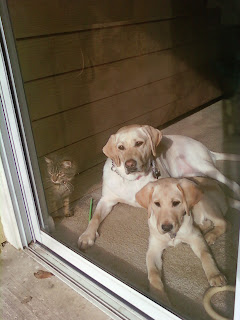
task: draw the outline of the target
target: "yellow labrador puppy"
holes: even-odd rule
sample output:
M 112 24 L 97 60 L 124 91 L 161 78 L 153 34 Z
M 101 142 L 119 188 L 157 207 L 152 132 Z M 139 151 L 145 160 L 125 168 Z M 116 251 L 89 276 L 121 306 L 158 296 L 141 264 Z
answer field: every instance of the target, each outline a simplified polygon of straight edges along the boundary
M 148 221 L 150 233 L 149 241 L 149 245 L 146 258 L 149 280 L 152 290 L 158 293 L 162 298 L 166 300 L 166 296 L 161 278 L 162 260 L 162 252 L 169 246 L 175 246 L 181 242 L 188 243 L 201 262 L 209 283 L 212 286 L 222 286 L 226 284 L 226 280 L 217 267 L 210 253 L 207 245 L 197 224 L 205 231 L 205 238 L 208 243 L 212 244 L 219 236 L 225 232 L 227 224 L 223 217 L 227 210 L 227 201 L 223 192 L 216 181 L 206 178 L 197 177 L 190 180 L 188 179 L 165 178 L 148 184 L 136 194 L 136 199 L 140 205 L 148 210 Z
M 106 145 L 104 146 L 103 151 L 108 158 L 104 166 L 102 195 L 92 219 L 89 224 L 85 232 L 79 238 L 78 243 L 79 249 L 85 249 L 93 245 L 97 235 L 97 231 L 100 224 L 111 211 L 114 205 L 120 202 L 135 206 L 139 206 L 135 198 L 135 194 L 150 181 L 155 181 L 160 177 L 176 177 L 178 178 L 188 176 L 209 176 L 225 184 L 240 194 L 240 188 L 236 182 L 231 181 L 222 175 L 216 168 L 214 164 L 217 159 L 240 160 L 240 156 L 215 153 L 207 149 L 204 145 L 197 141 L 188 137 L 173 135 L 163 136 L 159 130 L 147 125 L 132 125 L 121 128 L 116 134 L 111 135 Z M 238 202 L 236 206 L 240 207 Z

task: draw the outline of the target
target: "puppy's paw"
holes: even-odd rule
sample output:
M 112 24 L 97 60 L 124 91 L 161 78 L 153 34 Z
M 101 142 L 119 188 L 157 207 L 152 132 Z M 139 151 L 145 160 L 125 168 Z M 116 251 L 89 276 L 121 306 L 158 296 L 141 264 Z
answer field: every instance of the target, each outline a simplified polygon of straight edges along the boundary
M 216 234 L 214 232 L 210 231 L 208 232 L 204 235 L 204 237 L 208 245 L 213 245 L 215 242 L 217 238 Z
M 171 305 L 171 303 L 167 294 L 163 286 L 155 283 L 154 285 L 152 284 L 150 284 L 150 292 L 152 296 L 156 299 L 161 301 L 163 303 L 169 306 Z
M 95 234 L 93 234 L 88 231 L 86 231 L 79 237 L 78 242 L 78 248 L 81 250 L 85 250 L 93 245 L 96 239 L 99 235 L 97 231 Z
M 219 287 L 223 286 L 227 284 L 227 281 L 224 275 L 220 273 L 219 274 L 212 276 L 209 280 L 209 284 L 212 286 L 219 286 Z
M 159 300 L 164 304 L 170 306 L 171 306 L 171 303 L 167 294 L 165 291 L 160 291 L 156 289 L 150 289 L 151 293 L 155 299 Z

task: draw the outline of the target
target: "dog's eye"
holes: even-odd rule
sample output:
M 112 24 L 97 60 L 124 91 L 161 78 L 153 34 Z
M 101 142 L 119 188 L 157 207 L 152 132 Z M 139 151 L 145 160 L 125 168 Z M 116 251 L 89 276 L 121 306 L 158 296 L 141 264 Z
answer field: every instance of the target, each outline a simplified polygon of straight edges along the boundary
M 180 203 L 180 201 L 173 201 L 172 204 L 173 207 L 175 207 L 179 205 Z
M 125 150 L 125 147 L 123 145 L 119 145 L 118 148 L 120 150 Z
M 186 214 L 186 210 L 183 215 L 184 217 Z
M 136 147 L 140 147 L 143 143 L 142 141 L 137 141 L 135 144 Z
M 154 202 L 154 204 L 158 207 L 160 207 L 160 202 Z

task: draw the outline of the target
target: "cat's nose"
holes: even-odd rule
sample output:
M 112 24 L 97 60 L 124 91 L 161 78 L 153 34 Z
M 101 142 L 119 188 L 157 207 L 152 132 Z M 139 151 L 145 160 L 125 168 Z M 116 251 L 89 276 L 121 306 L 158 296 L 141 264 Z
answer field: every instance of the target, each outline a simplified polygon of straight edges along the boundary
M 57 183 L 58 179 L 57 176 L 52 176 L 52 181 L 53 183 Z

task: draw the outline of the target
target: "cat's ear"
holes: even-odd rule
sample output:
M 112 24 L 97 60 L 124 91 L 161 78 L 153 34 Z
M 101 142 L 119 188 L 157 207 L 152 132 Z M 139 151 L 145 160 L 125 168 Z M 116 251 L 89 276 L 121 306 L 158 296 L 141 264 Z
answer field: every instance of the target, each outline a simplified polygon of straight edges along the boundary
M 47 164 L 51 164 L 53 161 L 50 159 L 46 157 L 44 157 L 45 160 Z
M 62 163 L 63 167 L 66 168 L 71 168 L 72 164 L 73 163 L 69 160 L 64 160 Z

